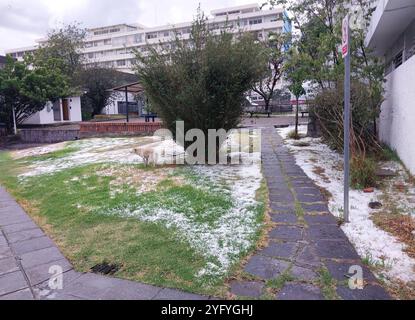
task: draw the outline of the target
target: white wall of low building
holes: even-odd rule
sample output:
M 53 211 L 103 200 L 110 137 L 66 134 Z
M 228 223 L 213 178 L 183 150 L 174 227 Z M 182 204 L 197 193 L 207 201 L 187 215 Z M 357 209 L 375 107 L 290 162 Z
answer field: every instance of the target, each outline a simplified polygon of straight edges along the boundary
M 81 102 L 81 98 L 79 97 L 71 97 L 70 99 L 69 97 L 70 115 L 70 122 L 80 122 L 82 121 Z
M 412 57 L 387 76 L 385 101 L 382 106 L 379 122 L 379 129 L 380 139 L 396 151 L 401 159 L 412 174 L 415 174 L 415 84 L 415 56 Z
M 82 122 L 81 101 L 80 97 L 70 97 L 66 99 L 68 99 L 69 111 L 69 120 L 63 120 L 62 99 L 54 104 L 50 102 L 46 104 L 45 108 L 38 112 L 34 114 L 23 122 L 23 124 L 28 125 L 43 125 L 60 123 L 71 122 Z M 61 120 L 55 120 L 54 116 L 54 112 L 53 108 L 55 108 L 59 106 L 60 110 Z
M 112 102 L 102 110 L 102 114 L 111 115 L 115 115 L 119 114 L 118 106 L 118 102 L 125 102 L 125 93 L 117 92 L 119 93 L 114 94 L 113 99 L 112 97 Z M 128 94 L 128 101 L 131 102 L 136 102 L 135 97 L 133 94 L 129 93 Z

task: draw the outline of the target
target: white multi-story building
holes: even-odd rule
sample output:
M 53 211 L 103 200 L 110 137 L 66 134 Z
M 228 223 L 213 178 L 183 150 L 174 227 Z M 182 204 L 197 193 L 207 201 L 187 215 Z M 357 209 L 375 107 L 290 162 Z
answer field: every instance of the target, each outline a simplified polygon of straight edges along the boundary
M 185 22 L 172 25 L 167 25 L 155 27 L 146 27 L 140 24 L 124 24 L 88 29 L 84 47 L 82 51 L 87 65 L 95 65 L 103 67 L 114 68 L 119 71 L 132 73 L 135 60 L 135 50 L 145 54 L 149 46 L 170 47 L 177 35 L 183 39 L 188 39 L 191 31 L 192 22 Z M 259 40 L 264 39 L 271 33 L 280 33 L 291 32 L 291 22 L 283 8 L 275 8 L 271 10 L 261 10 L 259 4 L 252 4 L 235 7 L 226 8 L 212 11 L 208 21 L 209 29 L 218 31 L 226 27 L 233 32 L 252 32 Z M 7 50 L 6 52 L 17 59 L 23 59 L 24 55 L 34 51 L 48 40 L 42 39 L 37 41 L 38 45 L 24 48 Z M 124 97 L 122 93 L 112 104 L 106 108 L 105 112 L 111 114 L 117 114 L 121 108 L 125 109 Z M 140 114 L 141 106 L 137 106 Z
M 373 16 L 366 40 L 367 45 L 372 48 L 375 54 L 383 58 L 386 64 L 385 75 L 387 81 L 385 87 L 385 100 L 381 108 L 381 113 L 379 121 L 379 131 L 380 139 L 396 151 L 409 170 L 415 175 L 415 146 L 414 139 L 415 117 L 415 6 L 415 0 L 379 0 Z
M 146 27 L 140 24 L 124 24 L 88 29 L 83 52 L 87 64 L 97 64 L 101 66 L 114 68 L 120 71 L 131 72 L 135 57 L 134 50 L 142 52 L 146 52 L 148 45 L 163 46 L 170 46 L 176 35 L 184 39 L 188 38 L 191 31 L 192 22 L 186 22 L 173 25 L 167 25 L 156 27 Z M 216 10 L 211 12 L 212 17 L 208 20 L 209 26 L 212 30 L 219 30 L 226 26 L 231 30 L 235 32 L 241 31 L 249 31 L 255 33 L 258 39 L 264 39 L 271 32 L 291 32 L 291 25 L 284 10 L 280 8 L 276 8 L 271 10 L 261 10 L 258 4 L 251 5 L 247 5 Z M 26 53 L 34 51 L 47 40 L 41 38 L 36 46 L 7 50 L 6 53 L 11 55 L 15 58 L 22 59 Z

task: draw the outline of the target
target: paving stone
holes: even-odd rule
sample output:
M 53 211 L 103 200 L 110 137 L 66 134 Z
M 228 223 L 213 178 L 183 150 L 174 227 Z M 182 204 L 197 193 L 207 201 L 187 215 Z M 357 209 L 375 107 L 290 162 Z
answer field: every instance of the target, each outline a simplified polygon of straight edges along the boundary
M 290 190 L 286 184 L 284 180 L 284 177 L 280 177 L 278 182 L 273 181 L 271 182 L 267 182 L 268 192 L 270 194 L 283 194 L 290 193 Z
M 281 274 L 289 267 L 289 263 L 284 261 L 279 260 L 268 257 L 258 255 L 254 255 L 249 261 L 245 267 L 245 271 L 248 273 L 263 279 L 270 279 L 278 277 Z
M 280 194 L 274 193 L 270 193 L 269 196 L 270 201 L 275 202 L 279 202 L 292 203 L 294 202 L 294 198 L 292 194 L 289 192 L 285 192 L 287 193 Z
M 19 271 L 15 271 L 17 272 L 10 273 L 0 276 L 0 296 L 15 292 L 28 287 L 28 285 L 25 280 L 23 274 Z
M 291 183 L 294 188 L 297 187 L 315 187 L 315 184 L 313 182 L 309 181 L 291 181 Z
M 45 236 L 37 238 L 28 240 L 15 243 L 11 244 L 14 251 L 17 255 L 21 255 L 30 252 L 50 247 L 55 246 L 53 242 L 49 237 Z
M 0 192 L 0 203 L 5 202 L 10 202 L 15 200 L 8 194 L 8 193 L 4 191 L 5 192 Z
M 3 216 L 5 217 L 0 216 L 0 226 L 5 226 L 12 225 L 20 223 L 24 223 L 32 221 L 27 216 L 19 215 L 15 216 L 11 215 L 8 216 Z
M 6 301 L 7 300 L 23 301 L 34 300 L 34 298 L 30 289 L 25 289 L 9 294 L 5 295 L 0 297 L 0 300 Z
M 358 255 L 353 247 L 348 241 L 340 240 L 319 240 L 316 244 L 316 251 L 319 256 L 324 258 L 341 259 L 359 260 L 360 259 Z
M 302 187 L 295 187 L 297 188 L 293 188 L 297 195 L 301 194 L 304 195 L 321 195 L 321 191 L 318 188 L 314 187 L 306 187 L 300 188 Z
M 8 235 L 8 239 L 11 244 L 41 237 L 45 236 L 44 232 L 39 228 L 35 228 L 37 229 L 25 230 L 13 233 Z
M 321 195 L 309 195 L 297 194 L 297 198 L 299 202 L 304 203 L 311 203 L 324 202 L 325 200 L 325 198 Z
M 327 204 L 323 203 L 309 204 L 302 203 L 304 204 L 301 204 L 302 207 L 306 213 L 309 212 L 329 212 Z
M 68 261 L 67 259 L 62 259 L 60 260 L 54 261 L 41 265 L 36 266 L 25 270 L 27 276 L 32 286 L 37 285 L 45 281 L 49 281 L 53 275 L 58 275 L 58 273 L 49 273 L 51 266 L 58 266 L 62 268 L 62 274 L 72 269 L 72 265 Z
M 34 290 L 36 298 L 41 300 L 50 299 L 57 299 L 57 296 L 66 295 L 66 293 L 63 293 L 62 290 L 52 290 L 49 286 L 49 278 L 43 282 L 39 284 L 33 285 Z M 73 269 L 64 273 L 62 278 L 63 284 L 63 291 L 68 288 L 69 288 L 72 283 L 80 278 L 84 274 L 74 271 Z
M 324 300 L 324 296 L 321 293 L 320 289 L 315 286 L 306 284 L 287 283 L 277 295 L 277 300 Z
M 337 294 L 344 300 L 391 300 L 390 296 L 385 290 L 385 289 L 378 285 L 367 285 L 361 290 L 357 289 L 353 290 L 347 287 L 343 286 L 339 286 L 337 289 Z
M 27 216 L 26 212 L 14 201 L 9 201 L 11 202 L 6 202 L 0 203 L 0 218 L 9 216 Z
M 318 267 L 322 265 L 321 261 L 315 250 L 314 246 L 310 245 L 307 245 L 301 249 L 296 259 L 296 262 L 300 264 L 305 265 L 316 267 Z
M 4 246 L 0 246 L 0 259 L 8 258 L 9 257 L 13 256 L 13 255 L 8 245 L 2 245 Z
M 361 264 L 351 263 L 346 263 L 331 261 L 326 261 L 325 265 L 333 278 L 339 281 L 347 281 L 351 275 L 352 277 L 354 273 L 349 273 L 350 266 L 351 267 L 357 265 L 361 267 L 363 271 L 363 279 L 368 282 L 377 282 L 376 278 L 370 270 L 365 266 Z
M 296 214 L 292 213 L 278 213 L 276 214 L 271 214 L 271 220 L 276 223 L 296 223 L 298 220 L 298 218 Z
M 281 258 L 291 258 L 295 255 L 297 248 L 297 244 L 292 242 L 275 242 L 271 241 L 268 245 L 268 246 L 263 249 L 259 252 L 260 254 L 272 257 Z
M 303 170 L 298 168 L 294 168 L 292 169 L 285 169 L 285 172 L 288 176 L 293 177 L 306 177 L 306 176 Z
M 303 229 L 299 227 L 291 226 L 277 226 L 269 232 L 270 239 L 271 238 L 282 240 L 297 241 L 302 239 Z
M 336 225 L 330 224 L 331 225 L 315 224 L 311 224 L 306 230 L 306 238 L 312 241 L 316 241 L 324 239 L 329 240 L 342 240 L 347 241 L 347 237 L 341 229 L 341 228 Z
M 64 259 L 64 257 L 56 247 L 52 247 L 48 248 L 42 249 L 35 251 L 34 251 L 21 255 L 21 261 L 22 265 L 25 269 L 29 269 L 38 266 L 46 264 L 50 262 L 56 261 Z
M 33 229 L 39 228 L 33 221 L 29 221 L 29 222 L 15 224 L 2 227 L 3 230 L 7 235 L 16 232 Z
M 154 300 L 208 300 L 209 297 L 202 296 L 196 294 L 188 293 L 181 291 L 167 288 L 163 288 L 155 297 L 151 298 Z
M 67 286 L 62 293 L 76 296 L 82 298 L 98 300 L 106 300 L 110 299 L 123 300 L 129 299 L 136 300 L 152 299 L 160 292 L 161 288 L 134 282 L 87 273 L 82 275 Z
M 3 199 L 1 200 L 0 201 L 0 211 L 3 213 L 7 213 L 10 208 L 18 206 L 16 202 L 12 199 Z
M 264 286 L 263 282 L 248 281 L 232 281 L 230 284 L 230 292 L 235 295 L 241 297 L 260 298 L 263 292 Z
M 306 214 L 304 217 L 305 220 L 308 225 L 318 224 L 322 224 L 326 225 L 328 224 L 337 225 L 338 222 L 336 218 L 331 214 L 314 215 L 310 215 Z
M 294 212 L 295 208 L 293 203 L 284 204 L 275 202 L 271 202 L 270 205 L 271 210 L 278 212 L 285 213 L 290 213 Z
M 0 260 L 0 275 L 1 275 L 17 271 L 19 270 L 19 268 L 17 264 L 16 260 L 13 256 L 11 257 L 5 258 Z
M 291 269 L 291 273 L 296 279 L 305 281 L 309 281 L 313 280 L 317 278 L 317 275 L 314 271 L 309 268 L 293 265 Z
M 0 247 L 3 246 L 9 245 L 8 244 L 6 240 L 2 234 L 0 229 Z

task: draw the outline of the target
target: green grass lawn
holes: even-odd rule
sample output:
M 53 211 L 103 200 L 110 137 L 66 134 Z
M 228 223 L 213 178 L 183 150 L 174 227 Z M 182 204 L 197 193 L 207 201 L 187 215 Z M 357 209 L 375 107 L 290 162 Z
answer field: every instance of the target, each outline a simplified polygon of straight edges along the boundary
M 8 152 L 0 152 L 0 183 L 8 189 L 35 220 L 56 243 L 78 271 L 88 272 L 95 265 L 104 261 L 120 265 L 120 269 L 114 276 L 161 286 L 171 287 L 202 294 L 226 297 L 226 279 L 239 271 L 241 261 L 254 250 L 263 233 L 266 189 L 262 183 L 256 193 L 256 199 L 246 203 L 235 198 L 228 178 L 219 176 L 209 174 L 214 168 L 170 167 L 145 168 L 140 164 L 124 164 L 99 162 L 84 164 L 33 176 L 18 176 L 31 171 L 37 165 L 53 164 L 75 154 L 82 148 L 82 143 L 70 143 L 64 149 L 45 154 L 14 160 Z

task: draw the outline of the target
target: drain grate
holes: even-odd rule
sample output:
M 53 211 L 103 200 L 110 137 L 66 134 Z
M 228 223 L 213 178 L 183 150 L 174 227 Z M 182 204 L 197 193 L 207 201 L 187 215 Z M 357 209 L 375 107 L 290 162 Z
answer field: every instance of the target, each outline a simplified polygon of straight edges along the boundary
M 106 262 L 104 262 L 96 265 L 90 269 L 93 273 L 107 275 L 112 275 L 120 269 L 120 266 L 115 264 L 110 264 Z

